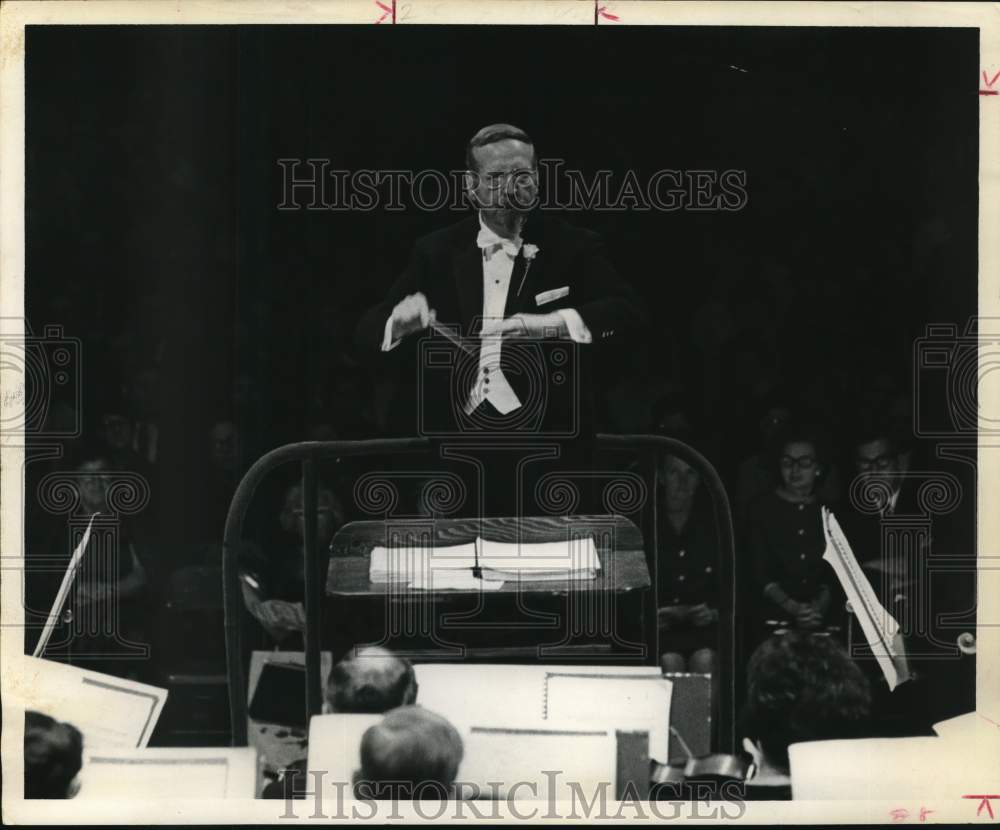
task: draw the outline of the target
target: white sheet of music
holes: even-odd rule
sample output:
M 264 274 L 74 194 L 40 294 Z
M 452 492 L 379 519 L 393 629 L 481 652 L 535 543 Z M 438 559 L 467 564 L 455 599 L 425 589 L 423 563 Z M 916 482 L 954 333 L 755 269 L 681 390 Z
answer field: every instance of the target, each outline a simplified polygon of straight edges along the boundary
M 831 564 L 861 626 L 862 630 L 891 690 L 910 677 L 898 623 L 880 603 L 870 583 L 860 567 L 846 537 L 833 513 L 823 506 L 822 511 L 824 533 L 827 545 L 822 558 Z
M 105 750 L 86 752 L 80 776 L 81 787 L 77 798 L 130 798 L 141 792 L 143 798 L 164 799 L 219 798 L 253 798 L 256 773 L 256 751 L 251 748 L 214 748 L 148 748 L 141 750 Z
M 307 770 L 318 770 L 324 773 L 324 782 L 338 783 L 343 782 L 351 783 L 355 772 L 360 768 L 360 747 L 362 738 L 367 729 L 381 721 L 383 714 L 331 714 L 313 716 L 310 721 Z M 307 790 L 313 787 L 309 780 Z
M 95 513 L 91 516 L 84 533 L 73 553 L 62 580 L 33 653 L 33 657 L 40 657 L 43 653 L 53 632 L 75 578 L 78 568 L 87 548 L 92 531 L 94 518 L 99 514 Z
M 591 671 L 577 672 L 556 669 L 547 674 L 546 719 L 551 721 L 595 725 L 624 730 L 644 730 L 649 732 L 649 757 L 665 765 L 669 759 L 669 734 L 672 682 L 661 677 L 623 674 L 595 674 Z
M 474 725 L 462 730 L 465 753 L 458 777 L 459 781 L 479 787 L 485 798 L 507 797 L 508 793 L 519 798 L 546 800 L 568 800 L 572 797 L 571 782 L 585 793 L 595 793 L 606 784 L 608 797 L 613 798 L 616 785 L 616 737 L 613 729 L 559 726 L 490 726 L 488 721 L 481 725 Z M 518 791 L 510 793 L 515 784 Z
M 147 746 L 169 692 L 165 689 L 48 660 L 25 656 L 18 667 L 24 679 L 24 697 L 18 701 L 16 693 L 10 703 L 25 709 L 30 709 L 73 724 L 82 732 L 87 747 L 106 746 L 139 748 Z
M 610 674 L 662 677 L 661 669 L 655 666 L 588 666 L 465 664 L 428 663 L 414 666 L 418 685 L 417 703 L 443 715 L 456 724 L 486 723 L 517 725 L 544 722 L 546 713 L 546 673 L 581 673 L 591 676 Z
M 790 745 L 789 752 L 793 797 L 797 800 L 912 800 L 923 804 L 934 798 L 958 798 L 967 793 L 994 793 L 1000 771 L 1000 755 L 987 758 L 972 752 L 960 742 L 952 742 L 935 736 L 903 737 L 808 742 Z

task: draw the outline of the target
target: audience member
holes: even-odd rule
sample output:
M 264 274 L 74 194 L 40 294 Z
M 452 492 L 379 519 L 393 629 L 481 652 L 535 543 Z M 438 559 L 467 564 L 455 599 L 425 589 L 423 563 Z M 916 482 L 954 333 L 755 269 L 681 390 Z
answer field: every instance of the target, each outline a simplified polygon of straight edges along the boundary
M 463 743 L 457 730 L 444 717 L 416 705 L 397 708 L 388 713 L 381 722 L 369 728 L 361 739 L 360 768 L 355 774 L 355 793 L 359 798 L 400 800 L 446 798 L 450 796 L 463 755 Z
M 890 693 L 872 652 L 862 643 L 856 643 L 854 655 L 874 685 L 873 705 L 883 737 L 929 734 L 937 701 L 932 700 L 928 674 L 944 674 L 936 682 L 937 689 L 948 687 L 962 667 L 955 661 L 957 654 L 940 659 L 941 630 L 934 632 L 936 614 L 941 613 L 944 596 L 939 583 L 933 593 L 918 569 L 925 568 L 930 542 L 929 536 L 898 545 L 886 536 L 895 533 L 892 517 L 924 514 L 917 503 L 915 489 L 904 476 L 909 471 L 910 455 L 889 417 L 865 413 L 855 426 L 851 445 L 855 470 L 860 478 L 852 484 L 848 508 L 837 515 L 845 536 L 883 606 L 900 626 L 900 637 L 910 677 Z M 921 551 L 913 541 L 927 546 Z
M 280 524 L 286 535 L 295 540 L 292 544 L 276 547 L 270 555 L 262 554 L 257 547 L 247 547 L 241 558 L 241 585 L 246 607 L 261 624 L 274 641 L 283 643 L 291 632 L 302 632 L 305 624 L 304 597 L 304 563 L 303 552 L 305 529 L 303 493 L 301 484 L 294 484 L 287 490 L 279 519 Z M 321 562 L 321 573 L 325 573 L 333 536 L 344 520 L 343 508 L 333 491 L 327 486 L 319 484 L 317 496 L 317 540 Z
M 353 649 L 341 660 L 333 666 L 327 682 L 324 709 L 325 713 L 347 713 L 362 714 L 383 713 L 396 708 L 413 704 L 417 696 L 417 684 L 413 667 L 407 659 L 395 655 L 382 647 L 367 647 L 357 650 Z
M 33 711 L 27 711 L 25 715 L 24 734 L 24 798 L 29 799 L 70 799 L 77 794 L 79 787 L 77 776 L 82 766 L 83 739 L 78 729 L 67 723 L 58 722 L 49 716 Z
M 789 632 L 774 636 L 762 643 L 750 658 L 747 683 L 747 696 L 742 719 L 744 749 L 753 757 L 755 772 L 748 781 L 745 797 L 749 800 L 787 800 L 791 798 L 788 746 L 797 742 L 866 737 L 870 728 L 870 694 L 868 680 L 838 643 L 831 637 L 809 632 Z
M 150 548 L 130 516 L 115 515 L 107 497 L 116 476 L 103 446 L 85 445 L 76 450 L 74 483 L 78 498 L 72 513 L 56 530 L 47 545 L 45 559 L 36 559 L 38 570 L 28 570 L 30 606 L 34 611 L 47 611 L 54 600 L 76 544 L 80 542 L 88 520 L 95 514 L 100 514 L 84 555 L 81 560 L 60 623 L 50 641 L 46 655 L 105 672 L 134 676 L 146 667 L 145 661 L 121 659 L 127 656 L 140 657 L 147 639 L 149 574 L 153 566 Z
M 656 568 L 657 574 L 661 662 L 664 671 L 713 673 L 718 616 L 718 538 L 710 508 L 698 497 L 701 481 L 698 471 L 676 456 L 667 456 L 663 469 L 664 484 L 661 502 L 664 506 Z
M 748 519 L 748 541 L 756 582 L 757 597 L 764 600 L 759 616 L 764 620 L 776 614 L 786 617 L 791 624 L 801 629 L 818 629 L 825 623 L 831 608 L 835 578 L 830 565 L 822 559 L 826 545 L 821 513 L 821 505 L 815 493 L 817 481 L 824 473 L 824 458 L 814 431 L 797 427 L 787 427 L 775 442 L 773 462 L 780 475 L 779 485 L 753 502 Z

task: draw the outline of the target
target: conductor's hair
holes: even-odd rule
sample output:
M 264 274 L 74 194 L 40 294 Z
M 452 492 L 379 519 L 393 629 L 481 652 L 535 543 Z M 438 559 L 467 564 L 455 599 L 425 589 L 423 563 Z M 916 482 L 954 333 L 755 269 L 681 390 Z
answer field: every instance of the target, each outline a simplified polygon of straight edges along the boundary
M 369 728 L 363 736 L 360 749 L 360 768 L 355 776 L 356 793 L 363 798 L 447 798 L 457 775 L 464 751 L 462 740 L 454 726 L 443 717 L 420 706 L 403 706 L 390 712 L 378 723 Z
M 508 124 L 499 123 L 486 126 L 477 131 L 467 143 L 465 157 L 466 168 L 471 171 L 479 170 L 473 151 L 478 148 L 504 140 L 513 139 L 532 146 L 533 159 L 538 158 L 535 154 L 533 141 L 523 130 L 515 126 Z
M 34 799 L 64 799 L 73 797 L 71 786 L 82 766 L 83 739 L 79 730 L 67 723 L 61 723 L 46 715 L 29 710 L 25 715 L 24 740 L 24 797 Z
M 333 666 L 328 679 L 326 696 L 329 709 L 335 713 L 378 714 L 413 703 L 416 699 L 417 687 L 414 669 L 409 661 L 382 648 L 371 647 L 357 651 L 353 650 L 343 659 Z
M 868 680 L 842 647 L 830 637 L 807 632 L 791 632 L 773 636 L 758 647 L 749 660 L 747 698 L 742 717 L 744 735 L 760 742 L 764 756 L 773 765 L 787 773 L 789 767 L 788 748 L 791 743 L 829 739 L 864 737 L 869 724 L 871 699 Z

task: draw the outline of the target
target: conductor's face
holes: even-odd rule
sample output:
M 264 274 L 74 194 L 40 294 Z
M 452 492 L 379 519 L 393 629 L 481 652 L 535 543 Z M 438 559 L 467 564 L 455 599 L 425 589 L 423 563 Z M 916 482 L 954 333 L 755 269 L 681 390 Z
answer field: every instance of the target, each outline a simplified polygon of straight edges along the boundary
M 535 204 L 538 191 L 538 182 L 533 149 L 531 145 L 515 139 L 504 139 L 499 141 L 476 148 L 473 153 L 477 169 L 470 171 L 467 188 L 474 205 L 480 208 L 485 222 L 499 232 L 515 233 L 527 214 Z

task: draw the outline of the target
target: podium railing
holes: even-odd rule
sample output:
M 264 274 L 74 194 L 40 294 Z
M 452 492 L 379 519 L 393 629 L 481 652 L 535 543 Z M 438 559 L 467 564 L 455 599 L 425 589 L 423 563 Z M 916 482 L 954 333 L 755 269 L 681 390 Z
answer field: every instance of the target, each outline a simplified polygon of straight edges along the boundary
M 223 589 L 232 745 L 245 746 L 248 740 L 247 707 L 247 683 L 243 647 L 243 607 L 238 558 L 244 520 L 257 487 L 276 467 L 295 462 L 301 462 L 304 516 L 304 583 L 306 682 L 305 706 L 309 717 L 322 709 L 322 680 L 320 676 L 321 618 L 325 575 L 319 572 L 320 559 L 316 535 L 318 504 L 317 463 L 323 459 L 378 455 L 404 455 L 430 452 L 433 444 L 425 438 L 353 440 L 349 441 L 302 442 L 279 447 L 263 455 L 249 469 L 236 488 L 226 519 L 223 543 Z M 650 495 L 648 509 L 642 509 L 642 536 L 654 594 L 657 590 L 658 512 L 657 494 L 663 458 L 669 454 L 680 458 L 700 472 L 711 499 L 718 540 L 720 597 L 718 636 L 718 751 L 731 752 L 735 750 L 735 622 L 736 568 L 733 525 L 727 494 L 714 467 L 698 451 L 678 440 L 656 435 L 598 435 L 592 443 L 595 450 L 636 454 Z M 658 602 L 649 603 L 655 613 Z M 654 619 L 654 641 L 658 643 Z

